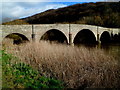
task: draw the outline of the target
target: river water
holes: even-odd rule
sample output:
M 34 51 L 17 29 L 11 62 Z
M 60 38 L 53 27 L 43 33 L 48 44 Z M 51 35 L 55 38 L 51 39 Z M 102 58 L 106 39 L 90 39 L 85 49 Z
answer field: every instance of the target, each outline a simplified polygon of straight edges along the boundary
M 118 44 L 113 44 L 107 43 L 109 44 L 101 44 L 103 45 L 99 44 L 96 45 L 92 44 L 81 44 L 77 45 L 78 47 L 82 46 L 86 46 L 88 48 L 95 48 L 102 49 L 105 53 L 111 55 L 109 56 L 113 56 L 120 64 L 120 43 Z
M 115 59 L 119 61 L 120 63 L 120 44 L 107 44 L 109 45 L 105 44 L 107 45 L 102 45 L 99 47 L 105 51 L 105 52 L 115 57 Z

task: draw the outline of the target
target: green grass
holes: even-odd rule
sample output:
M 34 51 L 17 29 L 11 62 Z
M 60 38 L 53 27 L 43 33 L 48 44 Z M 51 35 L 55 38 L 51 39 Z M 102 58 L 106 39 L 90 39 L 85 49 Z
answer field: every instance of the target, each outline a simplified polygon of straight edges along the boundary
M 2 59 L 1 57 L 2 63 L 2 88 L 58 88 L 62 89 L 63 87 L 63 83 L 60 81 L 53 78 L 50 78 L 43 76 L 40 75 L 40 71 L 39 73 L 38 71 L 34 69 L 30 66 L 24 63 L 20 62 L 19 63 L 19 59 L 10 54 L 5 53 L 5 51 L 3 50 L 1 51 L 0 52 L 1 54 L 2 52 Z

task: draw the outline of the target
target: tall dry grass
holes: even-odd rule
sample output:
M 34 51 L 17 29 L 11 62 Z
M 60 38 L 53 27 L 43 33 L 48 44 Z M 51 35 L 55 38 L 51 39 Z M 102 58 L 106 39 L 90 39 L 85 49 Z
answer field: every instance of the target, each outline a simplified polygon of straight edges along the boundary
M 119 72 L 120 67 L 117 62 L 113 57 L 105 54 L 102 50 L 94 48 L 90 49 L 88 49 L 84 47 L 75 47 L 66 45 L 56 44 L 52 44 L 45 42 L 42 42 L 38 43 L 29 43 L 15 47 L 12 53 L 13 53 L 18 57 L 24 62 L 31 65 L 32 67 L 36 68 L 41 72 L 39 73 L 48 77 L 53 77 L 63 81 L 64 83 L 65 81 L 65 86 L 68 88 L 78 88 L 83 87 L 81 88 L 90 87 L 96 87 L 94 88 L 103 87 L 110 87 L 108 88 L 120 87 L 120 70 Z

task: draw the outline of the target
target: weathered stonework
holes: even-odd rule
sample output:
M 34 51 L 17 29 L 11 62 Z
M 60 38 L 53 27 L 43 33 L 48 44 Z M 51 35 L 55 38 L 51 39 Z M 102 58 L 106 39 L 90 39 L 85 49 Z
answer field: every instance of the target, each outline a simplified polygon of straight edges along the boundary
M 2 34 L 0 41 L 0 42 L 8 35 L 14 33 L 18 33 L 23 35 L 27 37 L 29 41 L 32 41 L 32 35 L 34 32 L 35 36 L 35 41 L 37 41 L 37 42 L 41 39 L 42 35 L 43 35 L 48 31 L 52 29 L 56 29 L 62 32 L 66 37 L 68 41 L 69 44 L 70 42 L 71 41 L 72 44 L 74 41 L 74 39 L 78 32 L 79 32 L 84 29 L 88 29 L 93 32 L 94 36 L 95 34 L 96 41 L 99 41 L 101 36 L 104 31 L 105 31 L 109 32 L 110 36 L 112 32 L 113 35 L 117 34 L 117 36 L 120 32 L 120 29 L 116 28 L 117 29 L 113 28 L 107 28 L 91 25 L 75 24 L 35 24 L 33 25 L 0 25 L 1 29 L 0 27 L 0 33 Z M 70 40 L 68 39 L 72 39 Z

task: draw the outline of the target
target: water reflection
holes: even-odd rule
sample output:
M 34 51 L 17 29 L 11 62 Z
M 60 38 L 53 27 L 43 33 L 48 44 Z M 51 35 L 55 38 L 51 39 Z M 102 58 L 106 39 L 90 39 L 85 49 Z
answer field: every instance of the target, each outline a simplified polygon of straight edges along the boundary
M 102 44 L 101 46 L 101 50 L 102 49 L 107 53 L 113 56 L 118 60 L 119 60 L 120 63 L 120 44 Z
M 120 42 L 119 44 L 117 43 L 112 44 L 114 43 L 110 44 L 112 43 L 107 43 L 105 44 L 77 44 L 76 46 L 80 47 L 83 46 L 87 47 L 88 49 L 95 48 L 101 49 L 105 51 L 106 54 L 112 55 L 115 59 L 119 61 L 120 64 Z

